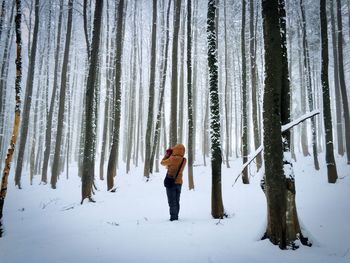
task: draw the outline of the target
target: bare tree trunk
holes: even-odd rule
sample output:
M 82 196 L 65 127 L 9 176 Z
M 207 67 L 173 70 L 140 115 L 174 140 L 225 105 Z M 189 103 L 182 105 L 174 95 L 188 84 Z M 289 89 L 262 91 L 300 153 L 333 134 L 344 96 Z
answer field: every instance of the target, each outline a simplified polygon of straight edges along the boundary
M 211 148 L 212 158 L 211 162 L 212 172 L 212 183 L 211 206 L 211 213 L 214 218 L 223 218 L 225 215 L 222 198 L 221 174 L 222 156 L 221 154 L 220 131 L 219 97 L 218 90 L 217 51 L 217 42 L 215 14 L 216 9 L 215 0 L 209 0 L 208 3 L 207 29 L 208 51 L 208 64 L 210 81 L 210 109 L 211 123 L 210 127 L 211 135 Z
M 309 111 L 312 111 L 314 108 L 314 102 L 312 96 L 312 92 L 311 73 L 310 64 L 309 51 L 307 38 L 306 33 L 306 23 L 305 10 L 303 0 L 300 0 L 300 4 L 302 23 L 302 27 L 303 47 L 304 69 L 304 71 L 306 75 L 306 84 L 308 96 Z M 311 121 L 312 137 L 312 145 L 313 151 L 314 165 L 316 170 L 320 170 L 319 166 L 317 148 L 317 138 L 316 123 L 316 119 L 312 117 Z
M 177 119 L 178 107 L 177 109 L 178 95 L 178 41 L 180 22 L 180 18 L 181 0 L 175 0 L 174 5 L 174 29 L 173 36 L 172 59 L 172 67 L 171 92 L 171 96 L 170 127 L 170 141 L 169 139 L 170 146 L 174 146 L 178 140 L 177 128 L 178 124 Z
M 1 160 L 2 160 L 4 152 L 3 153 L 4 133 L 5 133 L 4 129 L 5 109 L 7 80 L 8 76 L 8 72 L 10 60 L 10 51 L 13 35 L 14 34 L 11 34 L 13 22 L 14 13 L 15 1 L 13 1 L 9 23 L 4 42 L 4 47 L 2 63 L 1 67 L 0 80 L 0 156 Z M 5 13 L 4 9 L 2 9 L 2 12 Z M 4 4 L 5 0 L 3 3 Z
M 265 0 L 262 4 L 263 25 L 265 54 L 265 68 L 266 72 L 265 77 L 264 100 L 264 134 L 265 178 L 262 187 L 267 199 L 267 229 L 263 239 L 268 238 L 273 244 L 278 245 L 281 249 L 298 248 L 294 241 L 299 238 L 303 245 L 309 245 L 307 238 L 304 238 L 301 232 L 295 204 L 295 190 L 293 170 L 288 156 L 290 140 L 288 129 L 281 133 L 281 123 L 286 125 L 290 117 L 289 102 L 286 103 L 289 98 L 288 64 L 286 44 L 285 5 L 284 0 L 269 1 Z M 284 139 L 282 143 L 282 135 Z
M 228 35 L 227 28 L 227 16 L 226 12 L 227 6 L 226 0 L 224 0 L 224 29 L 225 49 L 225 86 L 224 88 L 225 100 L 224 104 L 225 108 L 225 120 L 226 126 L 225 124 L 226 142 L 226 150 L 225 154 L 226 164 L 227 168 L 230 168 L 229 160 L 230 146 L 230 128 L 229 107 L 229 98 L 230 100 L 228 85 L 229 87 L 228 79 L 229 79 L 228 58 L 228 46 L 227 33 Z
M 185 9 L 183 8 L 181 14 L 182 12 L 182 17 L 181 24 L 180 29 L 181 27 L 180 46 L 180 69 L 179 86 L 179 109 L 183 109 L 184 109 L 184 85 L 185 85 L 184 81 L 185 69 L 184 65 L 185 61 L 185 55 L 184 57 L 185 51 Z M 179 110 L 178 113 L 178 142 L 183 142 L 183 133 L 184 127 L 183 129 L 184 123 L 184 112 L 183 110 Z
M 106 3 L 106 38 L 106 67 L 106 96 L 104 104 L 104 115 L 103 128 L 101 152 L 99 170 L 99 176 L 100 180 L 104 180 L 104 165 L 106 153 L 107 143 L 107 136 L 109 120 L 109 113 L 108 106 L 109 108 L 110 99 L 111 93 L 110 95 L 111 82 L 110 69 L 109 69 L 111 57 L 110 46 L 110 38 L 109 15 L 109 0 L 107 0 Z
M 254 0 L 249 0 L 250 18 L 250 38 L 249 42 L 250 46 L 250 57 L 251 75 L 251 79 L 252 101 L 252 109 L 254 138 L 254 142 L 255 150 L 260 146 L 261 142 L 260 137 L 258 117 L 258 113 L 259 109 L 258 110 L 257 85 L 257 76 L 256 53 L 256 47 L 255 45 L 256 41 L 256 37 L 254 27 Z M 257 157 L 257 161 L 256 163 L 258 172 L 262 165 L 262 158 L 260 154 Z
M 154 134 L 153 144 L 149 163 L 150 165 L 150 170 L 151 174 L 153 172 L 153 168 L 154 158 L 157 146 L 157 142 L 159 141 L 161 125 L 161 119 L 163 111 L 162 111 L 164 103 L 164 96 L 165 86 L 167 71 L 168 60 L 169 40 L 169 19 L 171 3 L 171 0 L 169 0 L 167 9 L 165 35 L 165 47 L 163 55 L 161 72 L 162 72 L 159 91 L 159 99 L 158 110 Z
M 337 5 L 338 39 L 338 48 L 339 70 L 339 74 L 340 88 L 342 99 L 343 112 L 345 124 L 345 139 L 347 158 L 347 163 L 350 164 L 350 125 L 349 106 L 346 86 L 344 73 L 343 50 L 343 34 L 341 6 L 341 2 L 340 0 L 336 0 L 337 1 Z
M 20 116 L 21 100 L 20 96 L 21 90 L 22 68 L 22 51 L 21 28 L 22 13 L 21 6 L 21 0 L 16 0 L 16 14 L 15 18 L 16 26 L 16 77 L 15 84 L 16 98 L 15 96 L 16 104 L 15 109 L 14 124 L 11 139 L 7 153 L 5 161 L 5 166 L 3 172 L 1 183 L 0 194 L 0 238 L 2 235 L 2 225 L 3 207 L 7 192 L 8 181 L 8 177 L 10 172 L 11 164 L 13 157 L 16 144 L 17 138 L 20 122 Z
M 194 152 L 193 145 L 195 144 L 194 139 L 194 135 L 193 112 L 193 97 L 192 74 L 192 37 L 191 39 L 192 33 L 192 26 L 191 28 L 192 20 L 192 0 L 187 0 L 187 83 L 188 115 L 188 172 L 189 190 L 194 189 L 193 166 L 193 159 Z
M 5 6 L 6 2 L 7 1 L 3 0 L 1 5 L 0 16 L 0 42 L 1 40 L 2 32 L 3 30 L 3 26 L 5 14 L 6 13 L 5 10 Z M 11 25 L 11 22 L 10 23 Z
M 126 170 L 127 174 L 130 170 L 130 164 L 131 160 L 132 148 L 134 143 L 133 141 L 134 137 L 135 117 L 136 100 L 135 98 L 136 94 L 137 76 L 137 69 L 136 65 L 137 61 L 137 33 L 136 17 L 137 7 L 137 3 L 135 0 L 135 6 L 133 18 L 133 41 L 132 39 L 133 46 L 131 64 L 132 65 L 130 89 L 130 93 L 129 100 L 130 98 L 129 109 L 128 131 L 127 146 L 127 153 Z
M 63 4 L 63 0 L 60 0 L 60 4 L 58 26 L 57 38 L 55 56 L 54 77 L 52 94 L 51 96 L 51 100 L 47 117 L 46 125 L 45 138 L 45 146 L 43 162 L 42 169 L 42 175 L 41 180 L 45 185 L 47 182 L 47 175 L 48 165 L 51 149 L 52 124 L 53 118 L 56 95 L 58 86 L 57 81 L 58 83 L 58 74 L 59 60 L 61 33 L 62 24 Z
M 50 181 L 52 189 L 56 189 L 56 186 L 60 170 L 61 149 L 63 133 L 63 128 L 65 105 L 66 95 L 68 68 L 68 64 L 70 47 L 72 26 L 73 1 L 74 0 L 68 0 L 68 14 L 67 29 L 65 47 L 64 56 L 62 66 L 62 70 L 60 94 L 57 127 L 57 133 L 56 137 L 55 150 L 52 168 L 51 181 Z
M 30 117 L 30 113 L 32 101 L 32 97 L 34 77 L 36 56 L 38 35 L 39 27 L 39 16 L 40 18 L 39 11 L 40 7 L 39 4 L 39 0 L 35 0 L 35 19 L 32 45 L 30 55 L 27 80 L 26 87 L 26 91 L 24 104 L 23 113 L 20 136 L 19 150 L 18 154 L 17 161 L 15 176 L 15 184 L 21 189 L 21 179 L 23 163 L 26 143 L 28 134 Z
M 337 47 L 338 49 L 337 43 L 336 26 L 334 12 L 334 1 L 330 1 L 331 5 L 330 7 L 331 21 L 332 43 L 333 56 L 334 64 L 333 70 L 334 78 L 335 102 L 336 114 L 336 122 L 337 138 L 337 142 L 338 154 L 342 156 L 344 155 L 345 149 L 344 151 L 343 131 L 342 108 L 341 97 L 339 83 L 339 67 L 338 52 Z
M 84 158 L 83 163 L 82 186 L 82 197 L 81 204 L 86 199 L 93 201 L 92 196 L 94 178 L 95 158 L 95 154 L 94 154 L 96 142 L 96 131 L 94 127 L 97 120 L 94 120 L 95 115 L 94 114 L 95 107 L 94 107 L 96 92 L 98 73 L 100 41 L 100 36 L 102 20 L 103 0 L 96 0 L 93 27 L 92 45 L 91 49 L 89 70 L 87 82 L 86 95 L 85 118 L 86 118 L 85 125 L 85 137 Z
M 299 43 L 298 54 L 299 62 L 299 66 L 300 86 L 300 105 L 301 109 L 300 109 L 302 113 L 306 112 L 306 99 L 305 84 L 305 80 L 302 62 L 302 51 L 301 53 L 302 47 L 301 42 L 302 42 L 299 29 L 298 31 L 297 29 Z M 308 147 L 307 127 L 306 123 L 302 123 L 301 126 L 301 143 L 302 151 L 304 156 L 309 156 L 310 154 L 308 148 Z
M 320 11 L 321 33 L 321 53 L 322 63 L 321 76 L 323 95 L 323 104 L 324 122 L 325 130 L 326 152 L 326 157 L 328 180 L 329 183 L 335 183 L 338 177 L 337 172 L 336 164 L 334 156 L 333 141 L 332 119 L 330 101 L 329 83 L 328 76 L 328 60 L 329 62 L 328 53 L 328 40 L 327 21 L 326 4 L 326 0 L 320 0 Z
M 121 106 L 121 75 L 122 67 L 121 69 L 122 55 L 123 38 L 124 18 L 124 0 L 119 0 L 118 8 L 117 21 L 116 47 L 115 64 L 115 88 L 114 111 L 114 123 L 112 143 L 108 162 L 107 173 L 107 191 L 113 190 L 114 184 L 114 178 L 116 175 L 117 161 L 119 145 L 120 122 Z
M 150 66 L 150 77 L 149 90 L 148 109 L 147 126 L 145 140 L 145 155 L 144 176 L 149 179 L 150 167 L 151 149 L 152 145 L 151 138 L 153 127 L 154 104 L 154 100 L 155 94 L 154 93 L 155 77 L 156 57 L 157 23 L 157 0 L 153 0 L 153 8 L 152 31 L 151 55 Z
M 242 76 L 242 132 L 242 155 L 243 163 L 247 162 L 248 156 L 248 114 L 247 101 L 248 97 L 247 92 L 246 69 L 246 63 L 245 40 L 245 31 L 246 9 L 246 1 L 242 0 L 242 17 L 241 38 L 241 42 Z M 249 184 L 248 166 L 243 172 L 242 180 L 244 184 Z

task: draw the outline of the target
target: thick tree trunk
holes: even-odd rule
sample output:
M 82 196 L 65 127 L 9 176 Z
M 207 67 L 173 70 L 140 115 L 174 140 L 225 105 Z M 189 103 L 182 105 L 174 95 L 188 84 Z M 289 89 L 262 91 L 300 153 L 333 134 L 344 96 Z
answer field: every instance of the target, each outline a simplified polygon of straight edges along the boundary
M 222 198 L 221 173 L 222 157 L 221 153 L 220 132 L 219 96 L 218 91 L 217 45 L 215 15 L 216 7 L 215 0 L 209 0 L 208 3 L 207 28 L 208 50 L 208 59 L 210 95 L 210 113 L 211 123 L 210 127 L 211 139 L 211 150 L 212 158 L 211 162 L 212 178 L 211 210 L 211 213 L 214 218 L 222 218 L 225 216 Z
M 39 16 L 40 18 L 39 12 L 40 8 L 39 4 L 39 0 L 35 0 L 35 19 L 33 35 L 33 40 L 30 55 L 27 80 L 26 87 L 25 99 L 24 104 L 22 122 L 21 127 L 19 149 L 17 160 L 16 170 L 15 175 L 15 184 L 21 189 L 21 178 L 24 158 L 25 148 L 28 134 L 30 117 L 30 113 L 32 101 L 33 86 L 34 78 L 35 66 L 37 46 L 39 26 Z
M 70 46 L 71 38 L 72 24 L 73 4 L 73 0 L 68 0 L 68 14 L 67 29 L 65 47 L 64 56 L 62 65 L 60 94 L 58 115 L 56 140 L 55 147 L 54 157 L 53 161 L 51 178 L 50 182 L 53 189 L 56 189 L 57 180 L 60 173 L 61 148 L 62 143 L 64 118 L 65 106 L 66 94 L 68 74 L 68 67 Z
M 326 157 L 328 180 L 329 183 L 335 183 L 338 177 L 337 172 L 335 160 L 334 156 L 333 141 L 332 119 L 330 101 L 329 83 L 328 76 L 328 64 L 329 60 L 328 55 L 328 40 L 327 21 L 326 4 L 326 0 L 320 0 L 320 11 L 321 33 L 321 54 L 322 64 L 321 75 L 323 99 L 323 105 L 324 123 L 325 131 L 326 153 Z
M 92 200 L 92 190 L 94 178 L 95 158 L 95 154 L 94 154 L 96 142 L 96 135 L 95 131 L 94 124 L 96 120 L 94 120 L 94 106 L 95 98 L 94 98 L 98 75 L 98 71 L 100 42 L 100 36 L 102 20 L 103 0 L 96 0 L 94 17 L 92 43 L 91 47 L 90 62 L 88 77 L 87 81 L 85 114 L 86 118 L 85 125 L 85 137 L 84 158 L 83 163 L 82 186 L 82 197 L 81 204 L 86 199 Z
M 282 104 L 288 98 L 288 94 L 284 93 L 289 90 L 288 75 L 288 67 L 286 54 L 285 21 L 284 0 L 263 0 L 262 5 L 263 24 L 265 55 L 265 69 L 264 108 L 263 114 L 264 132 L 265 180 L 266 184 L 261 184 L 267 199 L 267 229 L 264 238 L 268 238 L 273 244 L 277 245 L 282 249 L 290 248 L 295 248 L 294 242 L 300 233 L 300 239 L 303 242 L 297 215 L 295 203 L 295 191 L 293 174 L 285 175 L 284 170 L 284 165 L 291 166 L 287 158 L 283 153 L 289 150 L 289 137 L 284 133 L 284 148 L 282 142 L 281 122 L 284 123 L 289 119 L 289 102 Z

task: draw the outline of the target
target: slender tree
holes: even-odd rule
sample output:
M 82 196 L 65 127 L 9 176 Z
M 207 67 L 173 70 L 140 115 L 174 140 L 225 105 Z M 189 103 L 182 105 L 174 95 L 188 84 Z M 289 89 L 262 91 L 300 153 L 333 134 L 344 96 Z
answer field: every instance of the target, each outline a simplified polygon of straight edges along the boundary
M 331 6 L 330 7 L 331 23 L 332 41 L 333 61 L 334 67 L 333 65 L 334 83 L 335 97 L 336 119 L 337 144 L 338 154 L 343 156 L 345 151 L 344 149 L 343 132 L 344 126 L 343 128 L 342 111 L 342 107 L 340 90 L 339 77 L 339 70 L 338 53 L 337 36 L 335 19 L 334 10 L 334 0 L 330 1 Z
M 11 45 L 13 38 L 13 32 L 12 28 L 14 15 L 15 1 L 13 1 L 9 20 L 9 25 L 6 31 L 7 31 L 5 36 L 3 54 L 2 63 L 0 73 L 0 158 L 2 159 L 4 153 L 3 151 L 4 135 L 5 129 L 4 125 L 5 115 L 6 93 L 9 66 L 10 62 L 10 53 Z M 5 12 L 4 10 L 1 12 Z
M 250 0 L 249 3 L 250 19 L 249 24 L 250 40 L 249 38 L 250 61 L 250 67 L 252 99 L 252 114 L 253 120 L 254 142 L 255 150 L 260 146 L 261 142 L 260 138 L 259 125 L 258 117 L 259 111 L 258 107 L 257 88 L 257 74 L 256 51 L 256 38 L 254 24 L 254 19 L 255 15 L 254 8 L 254 1 Z M 256 161 L 257 169 L 258 171 L 262 165 L 262 158 L 260 154 L 259 154 Z
M 3 30 L 3 26 L 5 14 L 6 12 L 5 13 L 5 8 L 6 0 L 3 0 L 1 5 L 0 16 L 0 42 L 1 40 L 2 32 Z
M 340 0 L 336 0 L 337 4 L 337 16 L 338 32 L 338 48 L 339 70 L 339 74 L 340 88 L 342 99 L 343 112 L 345 124 L 345 139 L 347 158 L 347 163 L 350 164 L 350 118 L 348 97 L 347 92 L 345 80 L 343 50 L 343 30 L 342 21 L 341 2 Z
M 242 70 L 242 150 L 243 164 L 247 162 L 248 158 L 248 126 L 247 101 L 247 97 L 246 63 L 245 38 L 245 31 L 246 9 L 246 1 L 242 0 L 242 16 L 241 39 L 241 48 Z M 244 184 L 249 184 L 248 169 L 247 167 L 243 172 L 242 180 Z
M 10 144 L 8 148 L 6 157 L 5 161 L 5 165 L 2 176 L 0 192 L 0 237 L 2 234 L 2 228 L 1 230 L 3 212 L 4 202 L 7 194 L 8 178 L 10 171 L 11 166 L 11 162 L 13 158 L 15 148 L 20 124 L 21 110 L 21 100 L 20 96 L 21 90 L 22 68 L 22 42 L 21 23 L 22 19 L 21 0 L 16 0 L 16 13 L 15 20 L 16 28 L 15 26 L 16 34 L 16 62 L 15 60 L 16 68 L 15 91 L 16 92 L 15 99 L 16 103 L 15 108 L 15 112 L 13 129 Z
M 194 135 L 193 112 L 193 103 L 192 70 L 192 26 L 191 28 L 192 20 L 192 0 L 187 0 L 187 82 L 188 116 L 188 170 L 189 190 L 194 189 L 193 166 L 193 146 L 195 143 L 193 133 Z
M 114 64 L 115 70 L 115 85 L 114 96 L 115 94 L 114 103 L 114 121 L 113 136 L 112 141 L 108 163 L 107 172 L 107 191 L 113 190 L 114 182 L 114 178 L 116 175 L 117 162 L 119 143 L 120 124 L 121 104 L 121 74 L 122 66 L 121 68 L 122 56 L 123 39 L 124 17 L 124 0 L 119 0 L 117 15 L 117 22 L 116 47 L 116 51 Z
M 324 122 L 325 130 L 326 152 L 326 157 L 328 180 L 329 183 L 335 183 L 337 179 L 337 171 L 335 159 L 334 157 L 333 140 L 332 119 L 330 103 L 329 81 L 328 78 L 328 60 L 329 62 L 328 53 L 328 40 L 327 21 L 326 4 L 326 0 L 320 0 L 320 13 L 321 35 L 321 56 L 322 62 L 321 75 L 323 99 L 323 106 Z
M 155 82 L 156 52 L 157 28 L 157 0 L 153 0 L 153 7 L 152 30 L 151 50 L 150 69 L 150 75 L 149 92 L 148 109 L 147 126 L 145 140 L 145 153 L 144 174 L 145 178 L 149 178 L 150 169 L 150 165 L 151 149 L 152 145 L 151 138 L 153 126 L 154 104 L 154 98 L 155 94 L 154 89 Z
M 225 146 L 226 150 L 225 155 L 225 160 L 227 168 L 230 168 L 229 160 L 230 150 L 230 118 L 230 100 L 229 85 L 229 81 L 228 50 L 228 42 L 227 21 L 227 2 L 228 1 L 224 0 L 224 26 L 225 58 L 225 81 L 224 92 L 225 96 L 224 100 L 225 118 L 225 124 L 226 122 L 225 129 L 226 139 Z
M 68 14 L 66 38 L 64 56 L 62 65 L 60 94 L 58 115 L 56 139 L 54 157 L 53 161 L 51 178 L 50 182 L 53 189 L 56 189 L 56 185 L 60 171 L 61 149 L 63 133 L 64 117 L 65 108 L 66 94 L 68 74 L 68 64 L 71 38 L 72 24 L 73 4 L 73 0 L 68 0 Z
M 180 24 L 180 18 L 181 0 L 175 0 L 174 9 L 174 29 L 173 34 L 172 57 L 172 63 L 171 94 L 170 127 L 170 141 L 169 139 L 170 146 L 174 146 L 177 142 L 178 138 L 177 131 L 178 127 L 177 120 L 177 116 L 178 110 L 177 106 L 178 100 L 178 40 Z
M 220 137 L 220 113 L 218 87 L 217 45 L 216 27 L 217 27 L 215 18 L 216 8 L 215 0 L 208 0 L 207 27 L 208 55 L 209 80 L 210 94 L 210 116 L 211 122 L 210 126 L 211 140 L 211 156 L 212 183 L 211 206 L 211 213 L 214 218 L 222 218 L 225 216 L 222 198 L 221 172 L 222 159 Z
M 153 167 L 154 159 L 156 152 L 157 143 L 160 138 L 161 125 L 164 103 L 164 99 L 165 85 L 167 73 L 168 58 L 169 44 L 169 22 L 170 14 L 171 0 L 169 0 L 168 3 L 166 18 L 165 39 L 165 47 L 164 49 L 162 62 L 161 77 L 159 92 L 159 97 L 158 110 L 155 128 L 154 135 L 152 150 L 150 160 L 150 171 L 152 174 L 153 170 Z
M 304 74 L 307 90 L 307 95 L 309 107 L 309 111 L 315 110 L 314 109 L 314 102 L 312 89 L 311 72 L 310 59 L 309 54 L 309 50 L 307 38 L 306 23 L 306 17 L 304 4 L 303 0 L 300 0 L 300 5 L 302 24 L 303 53 L 304 65 Z M 314 163 L 315 169 L 317 170 L 321 169 L 319 167 L 317 147 L 317 135 L 316 120 L 314 116 L 311 120 L 312 140 L 312 144 Z
M 35 0 L 35 21 L 34 25 L 33 38 L 30 55 L 26 87 L 25 99 L 24 104 L 22 121 L 21 125 L 19 149 L 15 174 L 15 184 L 21 189 L 21 179 L 25 150 L 28 133 L 29 128 L 30 114 L 31 106 L 32 102 L 32 98 L 34 79 L 35 66 L 37 46 L 38 38 L 40 11 L 39 0 Z
M 51 149 L 52 124 L 53 120 L 55 102 L 58 86 L 58 78 L 59 56 L 60 51 L 61 33 L 62 24 L 63 6 L 63 0 L 60 0 L 60 3 L 58 25 L 55 55 L 54 74 L 53 87 L 52 92 L 49 109 L 47 116 L 45 135 L 45 147 L 42 168 L 42 175 L 41 180 L 45 185 L 47 182 L 47 175 L 48 165 Z

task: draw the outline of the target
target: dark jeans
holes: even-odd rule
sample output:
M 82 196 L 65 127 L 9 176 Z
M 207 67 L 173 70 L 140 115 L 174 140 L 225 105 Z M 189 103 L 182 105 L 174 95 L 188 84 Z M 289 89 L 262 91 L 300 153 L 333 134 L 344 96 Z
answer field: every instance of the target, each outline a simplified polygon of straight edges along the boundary
M 178 220 L 178 216 L 180 208 L 180 199 L 181 189 L 182 185 L 178 184 L 174 184 L 176 185 L 170 188 L 166 188 L 168 200 L 170 215 L 170 220 Z

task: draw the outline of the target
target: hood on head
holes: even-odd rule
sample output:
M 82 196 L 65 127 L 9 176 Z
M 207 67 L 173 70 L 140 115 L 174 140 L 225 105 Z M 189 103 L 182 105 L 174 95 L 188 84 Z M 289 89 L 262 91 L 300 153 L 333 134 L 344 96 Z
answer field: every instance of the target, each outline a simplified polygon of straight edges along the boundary
M 172 148 L 173 152 L 172 154 L 175 155 L 181 156 L 183 157 L 185 153 L 185 146 L 182 144 L 177 144 Z

